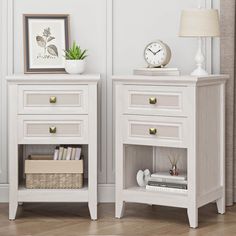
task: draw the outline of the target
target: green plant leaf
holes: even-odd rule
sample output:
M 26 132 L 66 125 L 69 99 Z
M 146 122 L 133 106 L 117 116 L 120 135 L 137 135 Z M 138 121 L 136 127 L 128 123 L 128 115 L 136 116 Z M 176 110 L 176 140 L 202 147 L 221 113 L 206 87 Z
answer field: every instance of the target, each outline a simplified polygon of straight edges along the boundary
M 87 57 L 86 53 L 87 51 L 86 49 L 82 51 L 82 50 L 79 45 L 77 45 L 75 41 L 74 41 L 71 48 L 67 51 L 65 51 L 65 56 L 67 60 L 82 60 Z
M 87 50 L 85 49 L 81 54 L 80 59 L 83 59 L 87 57 L 85 54 L 86 54 Z

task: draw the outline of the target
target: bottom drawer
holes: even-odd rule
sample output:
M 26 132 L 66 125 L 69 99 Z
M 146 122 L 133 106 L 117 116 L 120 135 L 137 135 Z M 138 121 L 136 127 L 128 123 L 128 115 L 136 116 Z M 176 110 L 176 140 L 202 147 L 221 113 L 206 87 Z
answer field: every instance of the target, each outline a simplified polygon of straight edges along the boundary
M 81 143 L 79 144 L 84 144 L 88 143 L 88 115 L 80 115 L 82 116 L 76 115 L 71 116 L 69 115 L 65 116 L 59 115 L 57 116 L 23 115 L 18 117 L 19 137 L 19 144 L 25 144 L 29 143 L 36 144 L 38 143 L 43 144 L 76 144 Z
M 183 147 L 187 146 L 187 137 L 186 133 L 187 129 L 187 118 L 172 117 L 144 116 L 136 116 L 128 115 L 124 117 L 125 126 L 124 137 L 124 141 L 131 144 L 140 144 L 145 145 L 164 146 Z

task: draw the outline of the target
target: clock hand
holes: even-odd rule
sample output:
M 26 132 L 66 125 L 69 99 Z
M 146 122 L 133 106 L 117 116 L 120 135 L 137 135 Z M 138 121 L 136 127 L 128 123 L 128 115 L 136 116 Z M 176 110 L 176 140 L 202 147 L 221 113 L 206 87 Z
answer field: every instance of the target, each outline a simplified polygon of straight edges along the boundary
M 153 55 L 155 55 L 155 54 L 149 47 L 148 50 L 152 52 Z
M 163 50 L 161 49 L 156 52 L 153 54 L 155 55 L 161 51 Z

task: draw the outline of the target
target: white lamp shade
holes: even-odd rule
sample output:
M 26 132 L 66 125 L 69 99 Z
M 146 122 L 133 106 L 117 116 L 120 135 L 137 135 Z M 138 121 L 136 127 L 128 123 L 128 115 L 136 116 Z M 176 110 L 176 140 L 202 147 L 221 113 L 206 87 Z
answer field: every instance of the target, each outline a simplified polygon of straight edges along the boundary
M 198 9 L 183 10 L 181 15 L 180 28 L 179 36 L 184 37 L 215 37 L 220 36 L 219 15 L 218 10 L 212 9 L 200 9 L 202 8 Z

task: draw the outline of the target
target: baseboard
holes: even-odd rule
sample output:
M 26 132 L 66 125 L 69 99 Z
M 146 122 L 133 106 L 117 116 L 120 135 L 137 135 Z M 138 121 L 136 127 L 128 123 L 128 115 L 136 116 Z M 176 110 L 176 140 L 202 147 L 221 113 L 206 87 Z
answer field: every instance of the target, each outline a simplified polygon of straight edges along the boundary
M 99 184 L 98 187 L 98 202 L 103 203 L 115 202 L 115 185 L 113 184 Z M 8 201 L 8 184 L 0 184 L 0 203 L 7 203 Z
M 115 184 L 98 184 L 98 202 L 104 203 L 115 202 Z
M 8 201 L 8 197 L 9 199 L 8 195 L 9 197 L 8 190 L 8 184 L 0 184 L 0 203 L 7 203 Z

